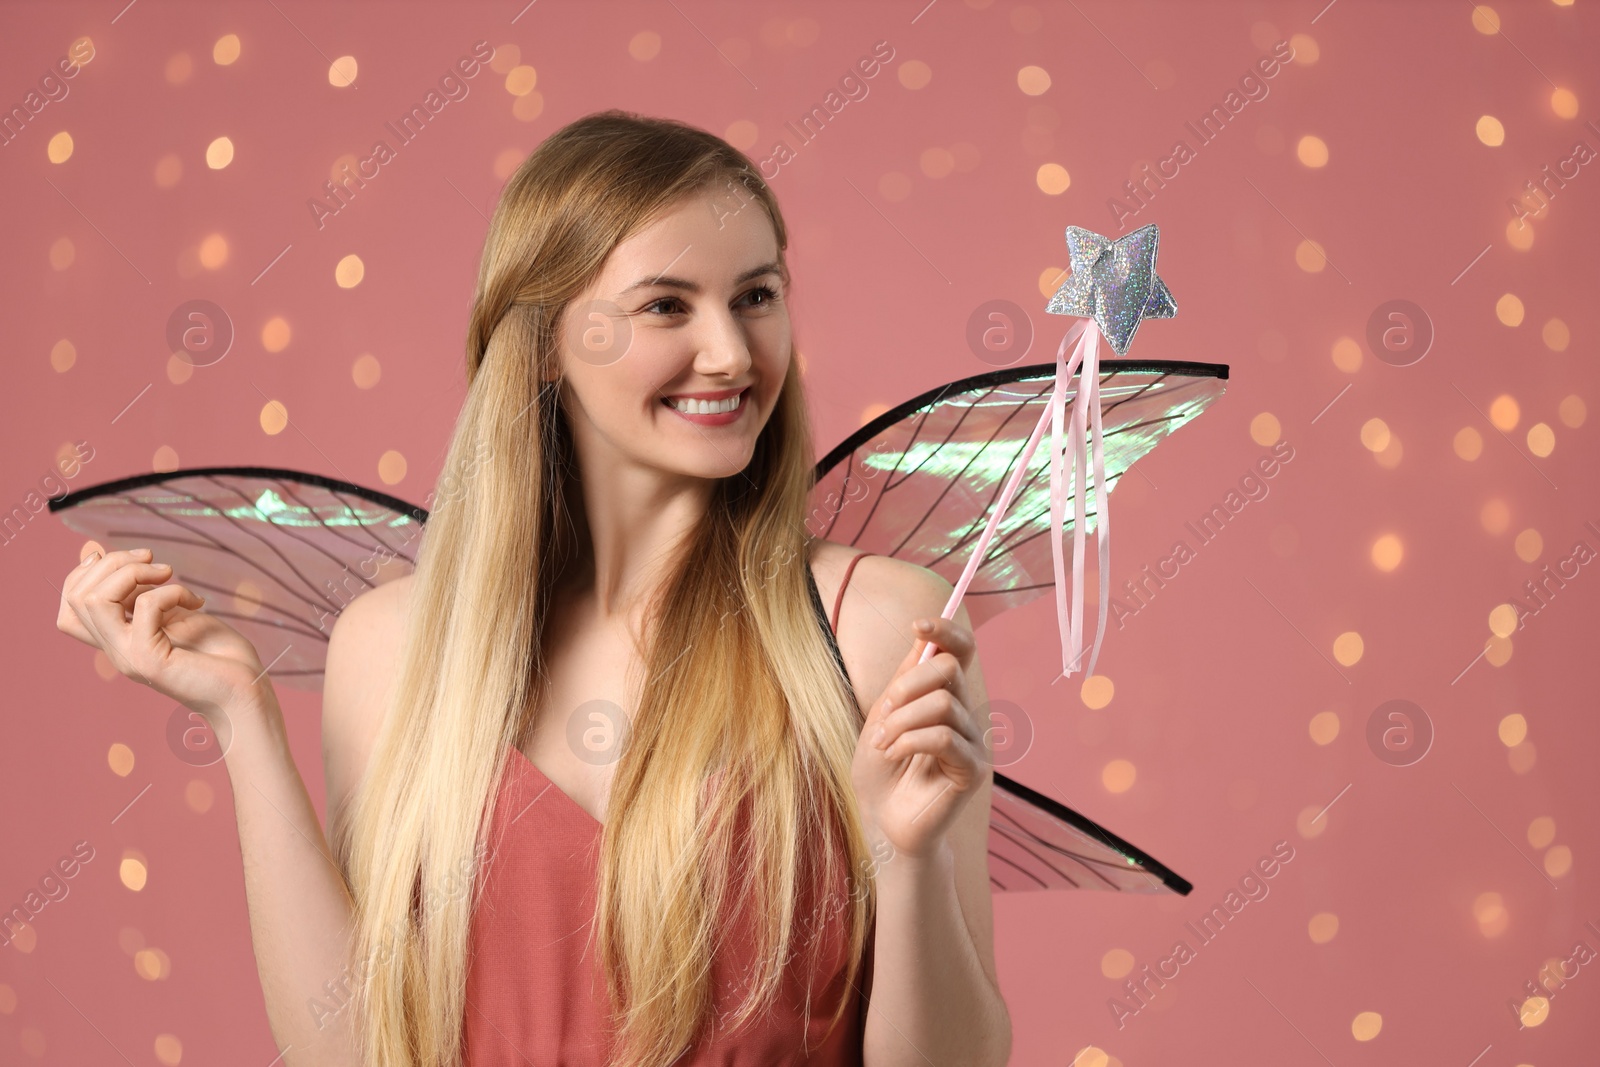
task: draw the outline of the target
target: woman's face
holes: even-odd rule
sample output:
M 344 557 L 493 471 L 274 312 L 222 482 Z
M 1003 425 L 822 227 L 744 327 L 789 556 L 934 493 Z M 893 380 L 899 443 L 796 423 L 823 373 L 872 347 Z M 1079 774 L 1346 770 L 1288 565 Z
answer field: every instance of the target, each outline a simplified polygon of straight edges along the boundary
M 759 434 L 773 410 L 791 358 L 791 328 L 774 229 L 758 201 L 710 189 L 691 196 L 615 248 L 594 283 L 563 314 L 560 360 L 566 383 L 561 396 L 584 465 L 617 461 L 704 479 L 728 478 L 748 466 Z M 727 401 L 693 404 L 681 412 L 667 402 L 696 394 L 737 395 L 737 406 L 726 412 Z

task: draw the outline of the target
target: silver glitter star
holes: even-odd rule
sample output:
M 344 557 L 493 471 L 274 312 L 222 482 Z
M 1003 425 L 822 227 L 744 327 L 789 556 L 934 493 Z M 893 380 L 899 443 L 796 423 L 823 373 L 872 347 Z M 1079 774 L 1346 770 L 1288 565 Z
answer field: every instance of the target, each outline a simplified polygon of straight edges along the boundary
M 1176 314 L 1176 303 L 1154 269 L 1159 237 L 1158 225 L 1151 223 L 1114 240 L 1075 226 L 1066 227 L 1071 274 L 1047 305 L 1046 312 L 1093 318 L 1103 336 L 1118 355 L 1124 355 L 1142 318 L 1170 318 Z

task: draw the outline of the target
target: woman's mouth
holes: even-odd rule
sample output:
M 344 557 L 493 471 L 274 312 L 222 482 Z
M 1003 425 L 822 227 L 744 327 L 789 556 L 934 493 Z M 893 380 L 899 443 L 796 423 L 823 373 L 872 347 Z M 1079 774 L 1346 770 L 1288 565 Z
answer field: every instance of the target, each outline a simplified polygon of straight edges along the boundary
M 713 426 L 727 425 L 737 420 L 748 405 L 750 388 L 746 388 L 737 394 L 721 400 L 700 400 L 688 398 L 662 398 L 661 403 L 686 420 L 700 425 Z

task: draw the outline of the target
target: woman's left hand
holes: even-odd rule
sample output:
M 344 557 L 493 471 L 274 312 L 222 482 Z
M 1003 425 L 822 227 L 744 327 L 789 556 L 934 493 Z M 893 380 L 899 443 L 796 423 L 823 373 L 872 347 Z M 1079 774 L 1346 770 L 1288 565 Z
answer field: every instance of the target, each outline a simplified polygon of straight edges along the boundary
M 988 769 L 984 739 L 967 701 L 967 678 L 977 646 L 969 628 L 935 615 L 932 630 L 924 635 L 912 629 L 913 645 L 877 703 L 870 710 L 858 741 L 852 774 L 858 800 L 868 825 L 889 841 L 897 854 L 929 858 L 939 851 L 964 804 L 972 798 Z M 929 642 L 941 649 L 925 663 L 918 662 Z

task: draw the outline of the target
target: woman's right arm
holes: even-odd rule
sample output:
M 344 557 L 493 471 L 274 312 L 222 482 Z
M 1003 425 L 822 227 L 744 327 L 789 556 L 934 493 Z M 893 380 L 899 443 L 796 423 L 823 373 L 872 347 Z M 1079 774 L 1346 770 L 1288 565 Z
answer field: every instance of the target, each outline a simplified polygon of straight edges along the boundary
M 91 558 L 68 575 L 57 628 L 103 650 L 117 669 L 203 715 L 223 745 L 235 804 L 253 945 L 270 1026 L 285 1064 L 358 1067 L 352 999 L 354 967 L 349 948 L 353 902 L 290 751 L 281 708 L 254 648 L 222 620 L 198 610 L 202 600 L 171 579 L 170 568 L 152 561 L 148 552 L 134 549 Z M 347 606 L 331 633 L 325 670 L 324 748 L 328 771 L 330 827 L 364 765 L 385 694 L 372 692 L 391 673 L 374 661 L 394 648 L 382 640 L 393 627 L 378 591 Z

